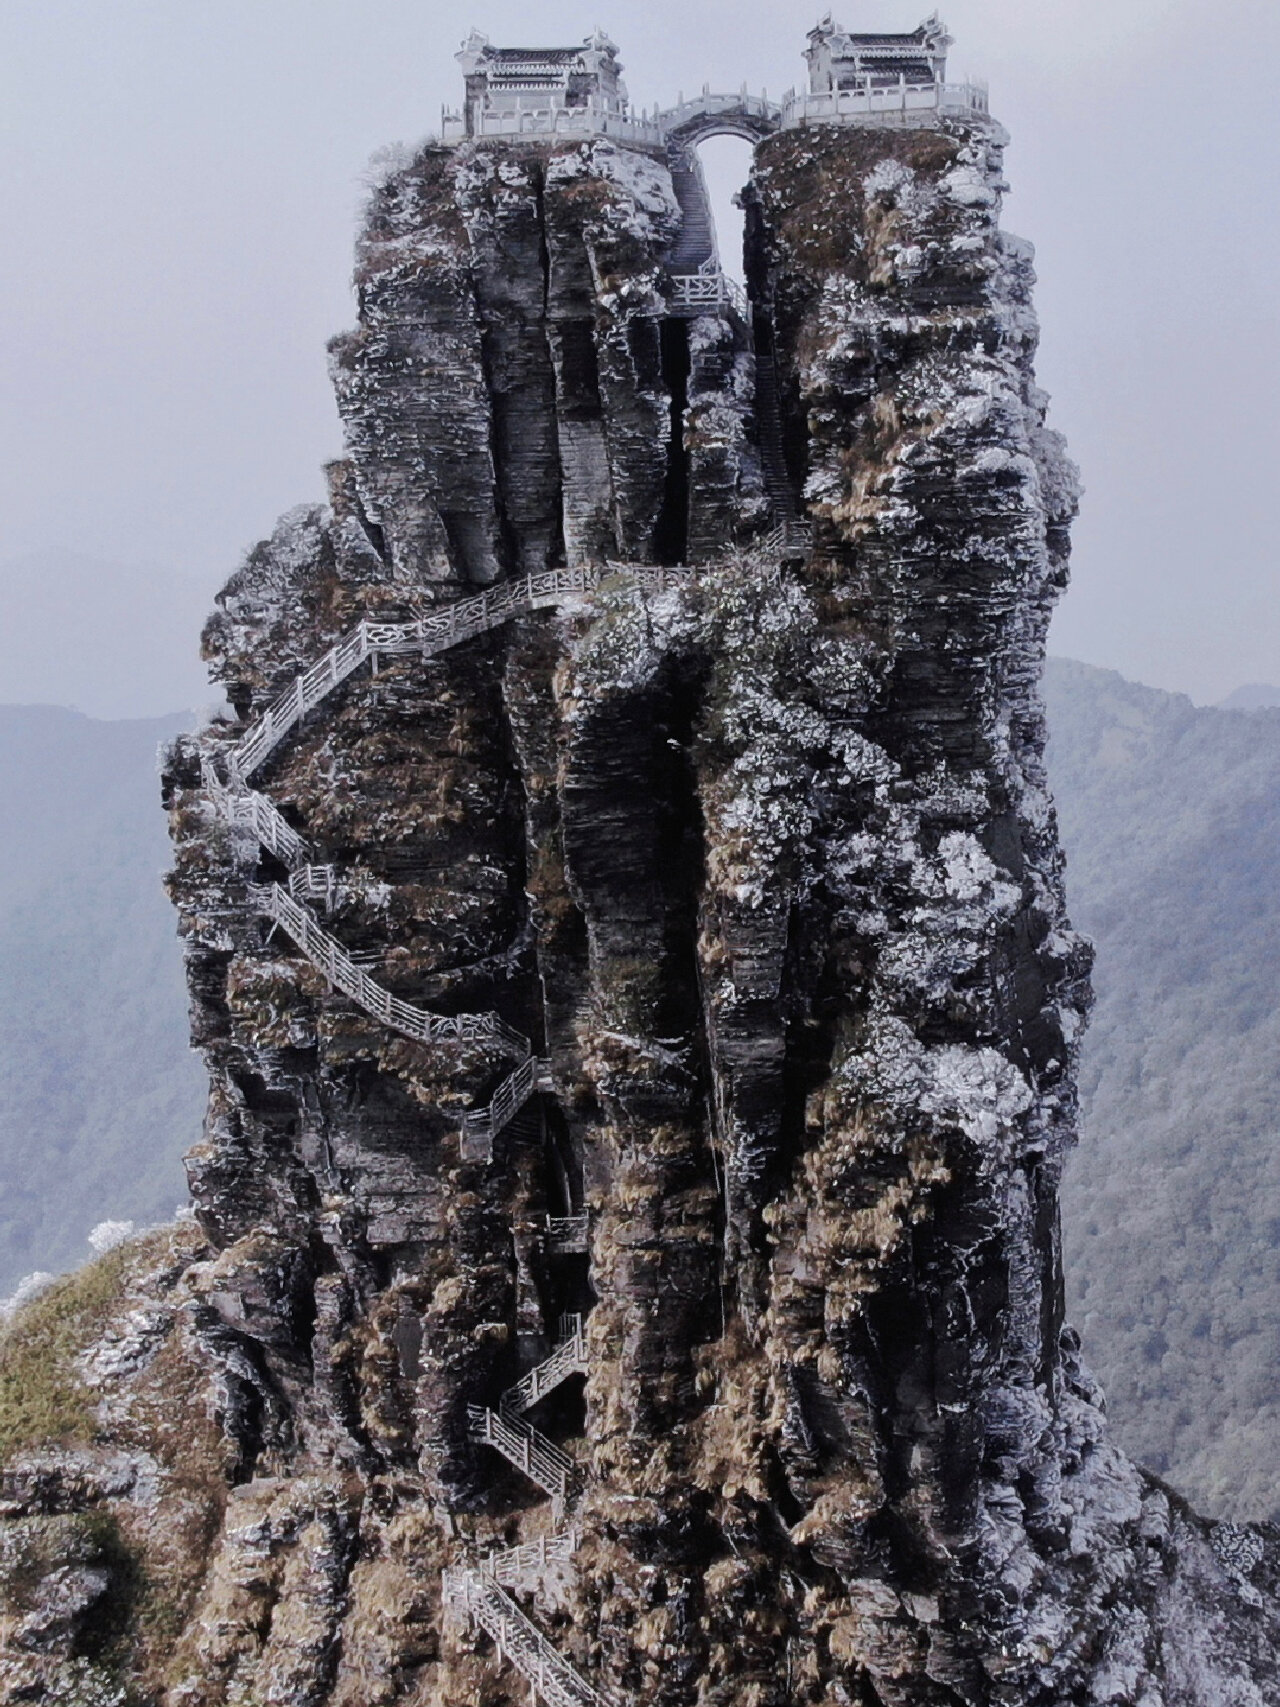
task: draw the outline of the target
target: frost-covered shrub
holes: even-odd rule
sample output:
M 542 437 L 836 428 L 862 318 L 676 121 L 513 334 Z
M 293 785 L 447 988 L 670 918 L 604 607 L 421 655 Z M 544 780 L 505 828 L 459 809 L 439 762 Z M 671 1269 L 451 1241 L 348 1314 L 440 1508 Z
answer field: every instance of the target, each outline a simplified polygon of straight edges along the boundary
M 109 1219 L 96 1223 L 87 1236 L 87 1242 L 97 1255 L 101 1255 L 121 1244 L 131 1237 L 136 1229 L 133 1220 L 115 1220 Z

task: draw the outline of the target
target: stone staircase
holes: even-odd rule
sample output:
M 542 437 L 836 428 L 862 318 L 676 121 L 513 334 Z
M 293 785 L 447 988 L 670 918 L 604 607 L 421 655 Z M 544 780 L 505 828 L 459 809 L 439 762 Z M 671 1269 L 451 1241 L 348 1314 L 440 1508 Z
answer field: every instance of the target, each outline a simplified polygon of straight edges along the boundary
M 564 1660 L 515 1603 L 508 1590 L 540 1592 L 551 1572 L 570 1567 L 578 1540 L 572 1529 L 563 1529 L 532 1543 L 497 1551 L 474 1566 L 453 1567 L 443 1574 L 443 1597 L 446 1607 L 483 1629 L 496 1644 L 500 1656 L 513 1663 L 548 1707 L 610 1707 L 603 1698 Z M 471 1437 L 490 1445 L 552 1497 L 554 1515 L 559 1519 L 571 1490 L 575 1469 L 572 1458 L 528 1423 L 521 1414 L 573 1375 L 587 1372 L 587 1348 L 583 1315 L 573 1314 L 560 1318 L 560 1341 L 549 1356 L 503 1393 L 498 1410 L 469 1406 Z
M 248 886 L 249 902 L 281 929 L 335 989 L 394 1031 L 427 1043 L 497 1043 L 520 1062 L 485 1108 L 466 1117 L 463 1153 L 491 1159 L 493 1138 L 537 1092 L 551 1089 L 549 1062 L 533 1056 L 530 1041 L 494 1014 L 437 1015 L 411 1005 L 379 985 L 320 923 L 305 904 L 312 899 L 331 906 L 339 886 L 334 866 L 315 862 L 310 845 L 266 795 L 249 787 L 247 780 L 300 722 L 368 660 L 375 667 L 381 654 L 434 655 L 521 614 L 558 605 L 589 592 L 609 575 L 627 573 L 639 586 L 660 592 L 689 581 L 692 570 L 609 564 L 531 574 L 400 624 L 363 621 L 277 697 L 226 755 L 226 780 L 207 751 L 201 758 L 202 785 L 213 807 L 230 827 L 247 831 L 288 872 L 288 882 Z M 549 1707 L 613 1707 L 563 1659 L 512 1599 L 508 1589 L 539 1589 L 551 1570 L 569 1564 L 576 1544 L 572 1532 L 559 1532 L 538 1542 L 493 1554 L 477 1567 L 454 1567 L 444 1573 L 444 1603 L 486 1632 Z M 472 1437 L 490 1445 L 552 1497 L 557 1520 L 563 1512 L 576 1476 L 573 1458 L 529 1423 L 523 1413 L 564 1381 L 588 1368 L 582 1317 L 562 1318 L 560 1340 L 552 1354 L 503 1394 L 499 1409 L 468 1407 Z M 582 1214 L 547 1218 L 547 1246 L 555 1254 L 587 1250 L 587 1216 Z
M 550 1087 L 549 1064 L 532 1056 L 530 1041 L 493 1014 L 439 1016 L 411 1005 L 378 984 L 317 920 L 304 903 L 316 899 L 331 907 L 339 885 L 334 866 L 313 863 L 310 846 L 266 795 L 250 788 L 246 780 L 301 721 L 366 661 L 375 664 L 382 654 L 436 655 L 523 614 L 556 606 L 592 591 L 609 574 L 626 573 L 639 586 L 658 591 L 689 581 L 691 569 L 608 564 L 527 574 L 403 623 L 361 622 L 292 683 L 249 728 L 228 754 L 226 782 L 207 753 L 201 759 L 202 785 L 211 804 L 229 826 L 246 830 L 290 872 L 287 888 L 277 883 L 249 887 L 250 902 L 282 929 L 326 979 L 373 1018 L 413 1040 L 444 1044 L 496 1042 L 521 1062 L 488 1107 L 465 1117 L 462 1153 L 471 1159 L 492 1160 L 492 1139 L 536 1092 Z
M 723 274 L 716 246 L 714 223 L 702 169 L 695 152 L 675 142 L 668 148 L 668 162 L 674 191 L 682 213 L 681 227 L 667 260 L 667 272 L 671 284 L 670 311 L 679 317 L 693 317 L 731 307 L 745 318 L 748 304 L 740 286 Z
M 465 1116 L 462 1131 L 462 1154 L 465 1159 L 488 1162 L 492 1160 L 494 1138 L 537 1093 L 551 1091 L 553 1087 L 549 1060 L 530 1056 L 500 1085 L 489 1105 Z
M 224 821 L 230 825 L 248 830 L 262 847 L 268 851 L 291 871 L 305 867 L 311 857 L 309 846 L 303 837 L 291 827 L 267 796 L 252 790 L 236 779 L 225 785 L 210 759 L 205 755 L 201 761 L 202 784 L 207 795 Z
M 610 1707 L 609 1703 L 578 1674 L 523 1613 L 505 1589 L 482 1570 L 457 1567 L 444 1573 L 443 1597 L 446 1607 L 462 1614 L 485 1631 L 494 1642 L 500 1657 L 510 1661 L 530 1683 L 537 1696 L 551 1707 Z
M 674 192 L 682 213 L 681 227 L 668 259 L 668 268 L 673 273 L 696 273 L 709 261 L 718 262 L 714 228 L 704 176 L 696 153 L 676 144 L 668 150 L 668 162 Z
M 587 1371 L 587 1349 L 582 1316 L 572 1315 L 561 1319 L 561 1340 L 551 1355 L 503 1393 L 498 1411 L 483 1407 L 468 1407 L 471 1437 L 491 1446 L 551 1496 L 561 1510 L 569 1495 L 575 1470 L 573 1459 L 524 1419 L 523 1413 L 570 1377 Z
M 362 621 L 287 687 L 249 728 L 228 755 L 233 779 L 245 781 L 304 718 L 367 661 L 374 663 L 383 655 L 417 654 L 424 657 L 436 655 L 523 614 L 555 606 L 592 591 L 608 573 L 627 573 L 637 584 L 662 589 L 688 580 L 692 570 L 607 564 L 536 572 L 501 582 L 498 586 L 430 611 L 405 623 Z
M 803 553 L 810 545 L 810 529 L 802 520 L 795 486 L 787 466 L 781 420 L 781 409 L 771 331 L 767 335 L 757 322 L 755 344 L 755 413 L 763 482 L 782 546 Z
M 558 1509 L 562 1509 L 570 1491 L 574 1470 L 574 1461 L 569 1455 L 517 1415 L 482 1407 L 468 1406 L 468 1418 L 472 1438 L 492 1447 L 556 1501 Z
M 249 900 L 258 910 L 283 929 L 310 962 L 325 976 L 329 983 L 391 1029 L 420 1042 L 436 1044 L 495 1043 L 521 1059 L 530 1056 L 530 1040 L 492 1013 L 440 1016 L 415 1007 L 397 997 L 373 980 L 317 921 L 307 908 L 278 883 L 249 887 Z
M 504 1415 L 522 1414 L 573 1375 L 588 1372 L 587 1349 L 584 1320 L 580 1313 L 562 1317 L 560 1323 L 560 1340 L 555 1350 L 502 1395 L 501 1408 Z

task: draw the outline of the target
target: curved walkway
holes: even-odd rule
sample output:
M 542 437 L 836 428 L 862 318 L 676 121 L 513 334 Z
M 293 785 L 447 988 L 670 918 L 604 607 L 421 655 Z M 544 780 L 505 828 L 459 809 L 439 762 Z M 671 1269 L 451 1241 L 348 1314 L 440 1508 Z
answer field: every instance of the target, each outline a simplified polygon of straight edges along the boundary
M 495 1043 L 522 1059 L 530 1057 L 530 1040 L 492 1013 L 441 1016 L 417 1008 L 390 993 L 360 969 L 338 942 L 321 926 L 308 909 L 278 883 L 249 887 L 250 898 L 260 911 L 280 926 L 328 981 L 370 1015 L 405 1036 L 429 1044 Z
M 457 1567 L 444 1571 L 443 1602 L 489 1633 L 502 1657 L 511 1660 L 549 1707 L 608 1707 L 604 1699 L 558 1653 L 505 1591 L 513 1588 L 537 1593 L 552 1570 L 571 1563 L 577 1542 L 576 1532 L 568 1528 L 530 1544 L 494 1552 L 474 1567 Z M 577 1313 L 561 1319 L 562 1339 L 552 1354 L 502 1395 L 498 1412 L 484 1407 L 468 1407 L 472 1437 L 489 1445 L 552 1496 L 558 1517 L 570 1492 L 575 1466 L 571 1457 L 524 1420 L 521 1413 L 573 1375 L 587 1372 L 587 1349 L 583 1317 Z
M 230 751 L 228 760 L 233 780 L 246 780 L 304 717 L 366 662 L 382 655 L 415 654 L 432 657 L 523 614 L 552 607 L 592 591 L 610 574 L 626 573 L 640 585 L 676 585 L 690 578 L 692 570 L 607 564 L 603 567 L 564 568 L 526 574 L 403 623 L 363 620 L 276 698 Z
M 778 130 L 782 123 L 782 109 L 779 103 L 769 101 L 767 95 L 752 96 L 744 88 L 732 93 L 714 93 L 706 87 L 698 96 L 655 114 L 655 121 L 665 141 L 676 142 L 692 148 L 711 136 L 732 135 L 757 143 Z
M 549 1068 L 532 1057 L 530 1041 L 493 1014 L 438 1016 L 401 1000 L 362 971 L 303 903 L 303 898 L 332 897 L 336 886 L 332 867 L 311 865 L 311 848 L 267 796 L 248 787 L 245 780 L 306 716 L 367 661 L 386 653 L 434 656 L 521 615 L 560 604 L 595 589 L 608 575 L 623 572 L 619 565 L 600 568 L 557 569 L 526 575 L 401 624 L 363 621 L 290 684 L 231 750 L 228 759 L 230 782 L 223 782 L 211 760 L 202 757 L 202 783 L 212 804 L 226 823 L 245 828 L 292 873 L 288 890 L 279 884 L 250 887 L 250 898 L 330 981 L 367 1013 L 403 1035 L 426 1043 L 498 1042 L 523 1064 L 501 1087 L 489 1107 L 465 1118 L 464 1154 L 491 1160 L 493 1138 L 545 1082 Z M 637 584 L 662 589 L 691 579 L 692 570 L 637 566 L 626 571 Z
M 329 983 L 382 1023 L 412 1039 L 433 1044 L 495 1043 L 516 1056 L 520 1064 L 499 1087 L 488 1107 L 465 1117 L 462 1154 L 491 1159 L 493 1138 L 537 1091 L 551 1088 L 549 1063 L 532 1055 L 530 1041 L 493 1013 L 444 1016 L 421 1010 L 393 995 L 368 975 L 304 905 L 302 897 L 332 898 L 336 885 L 332 866 L 312 864 L 312 849 L 267 796 L 248 787 L 247 779 L 301 721 L 363 663 L 385 653 L 435 655 L 522 614 L 588 593 L 622 566 L 551 571 L 524 576 L 405 623 L 362 622 L 291 683 L 230 751 L 225 783 L 209 756 L 202 757 L 202 784 L 217 813 L 230 825 L 246 829 L 290 873 L 289 884 L 249 885 L 249 901 L 287 934 Z M 551 1568 L 571 1560 L 576 1537 L 563 1531 L 537 1543 L 494 1553 L 477 1568 L 459 1567 L 444 1572 L 444 1600 L 485 1631 L 549 1707 L 610 1707 L 564 1659 L 516 1605 L 507 1588 L 539 1588 Z M 561 1339 L 552 1354 L 502 1395 L 499 1410 L 469 1406 L 471 1436 L 492 1446 L 552 1496 L 557 1517 L 562 1514 L 576 1474 L 573 1459 L 526 1420 L 523 1413 L 573 1374 L 587 1372 L 587 1351 L 582 1316 L 569 1316 L 561 1322 Z M 586 1216 L 548 1218 L 548 1246 L 570 1254 L 586 1247 Z M 661 589 L 687 582 L 693 571 L 638 566 L 627 571 L 638 585 Z

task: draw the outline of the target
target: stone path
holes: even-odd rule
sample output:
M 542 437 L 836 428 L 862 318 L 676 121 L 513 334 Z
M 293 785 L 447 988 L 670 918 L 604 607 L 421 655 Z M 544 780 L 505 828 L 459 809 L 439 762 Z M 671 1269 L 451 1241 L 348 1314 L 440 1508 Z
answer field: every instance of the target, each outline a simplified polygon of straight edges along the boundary
M 249 885 L 249 901 L 285 933 L 328 981 L 367 1013 L 400 1034 L 431 1044 L 496 1043 L 519 1061 L 487 1106 L 465 1117 L 461 1152 L 470 1159 L 492 1160 L 493 1139 L 537 1093 L 552 1089 L 549 1061 L 533 1055 L 530 1040 L 492 1013 L 446 1016 L 428 1012 L 395 996 L 363 970 L 306 905 L 308 899 L 332 904 L 339 885 L 333 866 L 314 862 L 312 848 L 267 796 L 247 782 L 296 727 L 367 661 L 374 667 L 384 653 L 433 656 L 520 615 L 565 603 L 594 589 L 620 566 L 558 570 L 527 575 L 402 623 L 361 622 L 277 697 L 227 754 L 225 779 L 210 755 L 202 758 L 202 784 L 210 802 L 227 825 L 247 832 L 288 871 L 288 884 Z M 456 1567 L 444 1573 L 444 1601 L 489 1635 L 502 1656 L 513 1663 L 548 1707 L 610 1707 L 557 1652 L 512 1599 L 507 1589 L 538 1589 L 550 1568 L 570 1562 L 575 1544 L 572 1532 L 562 1531 L 540 1542 L 495 1553 L 475 1567 Z M 551 1355 L 502 1395 L 499 1408 L 469 1407 L 470 1430 L 551 1495 L 559 1519 L 573 1487 L 573 1458 L 529 1423 L 523 1413 L 567 1379 L 588 1369 L 582 1316 L 563 1318 L 560 1342 Z M 587 1250 L 586 1215 L 547 1217 L 547 1248 L 557 1254 L 576 1254 Z M 636 566 L 625 571 L 634 584 L 660 591 L 687 582 L 693 571 Z
M 493 1553 L 474 1567 L 456 1567 L 444 1572 L 444 1603 L 491 1635 L 501 1656 L 511 1661 L 550 1707 L 567 1703 L 604 1705 L 604 1700 L 557 1652 L 509 1597 L 508 1588 L 539 1592 L 551 1568 L 571 1565 L 577 1536 L 570 1528 L 534 1543 Z M 561 1341 L 551 1354 L 502 1395 L 499 1411 L 473 1406 L 469 1412 L 473 1437 L 488 1444 L 553 1497 L 555 1512 L 562 1512 L 572 1486 L 575 1465 L 571 1457 L 528 1423 L 521 1414 L 574 1375 L 588 1372 L 584 1317 L 576 1314 L 561 1318 Z
M 280 927 L 327 980 L 371 1016 L 407 1037 L 432 1044 L 498 1043 L 522 1063 L 485 1108 L 465 1117 L 462 1152 L 471 1159 L 491 1160 L 493 1138 L 535 1093 L 549 1087 L 549 1064 L 532 1057 L 530 1041 L 493 1014 L 435 1015 L 395 996 L 359 967 L 304 903 L 311 898 L 331 902 L 338 884 L 332 866 L 311 864 L 311 848 L 265 794 L 249 788 L 246 780 L 304 719 L 360 667 L 384 654 L 434 656 L 519 616 L 584 596 L 621 566 L 555 569 L 526 575 L 403 623 L 361 622 L 279 695 L 230 751 L 225 782 L 210 757 L 201 760 L 204 791 L 224 822 L 246 830 L 291 872 L 288 889 L 277 883 L 249 888 L 251 901 Z M 634 583 L 660 591 L 689 580 L 692 570 L 634 566 L 625 571 Z

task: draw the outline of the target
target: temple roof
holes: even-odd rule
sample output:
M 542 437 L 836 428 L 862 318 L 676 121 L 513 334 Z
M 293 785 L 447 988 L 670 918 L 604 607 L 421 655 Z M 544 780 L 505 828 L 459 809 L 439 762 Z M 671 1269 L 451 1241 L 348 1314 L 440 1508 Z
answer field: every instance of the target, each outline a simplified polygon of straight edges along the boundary
M 586 58 L 596 61 L 615 61 L 618 50 L 615 43 L 603 32 L 598 30 L 576 45 L 543 47 L 495 47 L 483 33 L 473 29 L 464 44 L 458 59 L 474 63 L 483 62 L 499 70 L 514 66 L 538 66 L 549 68 L 576 67 Z
M 556 48 L 500 48 L 487 46 L 482 50 L 486 57 L 504 61 L 534 62 L 557 64 L 575 61 L 582 55 L 584 47 L 580 44 L 572 47 Z
M 940 51 L 953 44 L 937 11 L 911 32 L 868 32 L 850 31 L 835 22 L 831 13 L 826 14 L 822 21 L 809 32 L 808 39 L 813 44 L 828 41 L 845 51 L 855 50 L 861 52 L 917 50 Z

